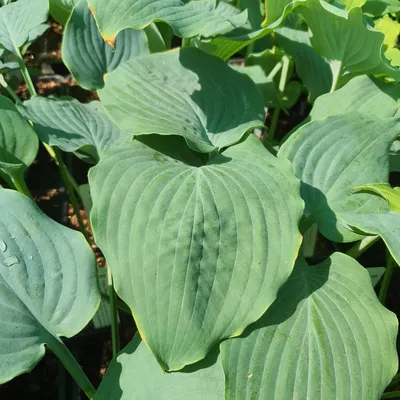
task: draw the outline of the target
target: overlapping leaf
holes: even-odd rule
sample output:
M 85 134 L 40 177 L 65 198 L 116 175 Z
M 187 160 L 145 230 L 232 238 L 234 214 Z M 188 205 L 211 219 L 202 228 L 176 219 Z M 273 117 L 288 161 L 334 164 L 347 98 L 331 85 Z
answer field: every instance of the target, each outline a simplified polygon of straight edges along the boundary
M 74 7 L 78 2 L 78 0 L 49 0 L 49 10 L 51 15 L 56 21 L 62 25 L 66 25 L 67 22 L 72 12 Z
M 103 251 L 112 270 L 116 289 L 121 297 L 131 308 L 142 337 L 165 370 L 176 370 L 202 359 L 215 344 L 225 338 L 239 335 L 248 324 L 258 319 L 275 299 L 277 291 L 291 273 L 301 239 L 297 226 L 302 213 L 302 202 L 299 196 L 299 186 L 287 163 L 272 156 L 253 134 L 247 140 L 226 150 L 223 155 L 215 154 L 205 166 L 193 167 L 167 157 L 135 141 L 130 145 L 104 155 L 99 164 L 90 171 L 89 178 L 94 204 L 91 215 L 96 241 Z
M 24 119 L 11 101 L 4 96 L 0 96 L 0 169 L 12 178 L 22 174 L 26 169 L 35 159 L 38 149 L 38 139 L 32 127 Z
M 224 398 L 224 376 L 221 363 L 217 358 L 217 354 L 212 353 L 204 360 L 179 372 L 167 374 L 162 371 L 153 356 L 144 343 L 140 341 L 140 336 L 136 335 L 132 342 L 118 355 L 117 359 L 112 361 L 102 382 L 95 396 L 95 400 L 131 400 L 133 392 L 141 400 L 173 400 L 181 398 L 195 400 L 220 400 Z
M 0 190 L 0 283 L 0 383 L 5 382 L 22 373 L 30 371 L 45 354 L 44 343 L 52 348 L 54 344 L 60 341 L 59 336 L 71 337 L 84 328 L 96 311 L 99 301 L 99 293 L 97 288 L 96 267 L 94 255 L 89 245 L 81 234 L 56 223 L 39 210 L 35 203 L 20 193 L 9 190 Z
M 119 34 L 116 41 L 114 49 L 105 43 L 99 32 L 95 21 L 90 11 L 86 0 L 81 0 L 74 9 L 66 27 L 62 44 L 62 53 L 64 62 L 71 72 L 74 77 L 81 86 L 89 90 L 95 90 L 104 86 L 104 75 L 112 71 L 121 63 L 133 56 L 149 54 L 149 48 L 146 33 L 143 31 L 138 31 L 131 29 L 126 29 Z
M 134 58 L 122 64 L 113 72 L 108 75 L 104 89 L 99 90 L 99 96 L 108 115 L 123 131 L 136 135 L 152 134 L 169 135 L 179 135 L 185 138 L 192 149 L 202 152 L 211 152 L 216 148 L 220 149 L 238 142 L 247 131 L 256 127 L 263 126 L 264 113 L 262 97 L 254 83 L 246 76 L 234 71 L 221 60 L 194 48 L 184 48 L 170 52 Z M 208 72 L 212 70 L 212 75 Z
M 28 41 L 30 31 L 47 20 L 49 8 L 48 0 L 17 0 L 19 1 L 7 5 L 0 8 L 0 44 L 8 50 L 14 53 L 18 53 L 18 49 Z
M 382 50 L 383 41 L 384 37 L 382 33 L 368 25 L 360 8 L 354 8 L 349 11 L 343 10 L 322 0 L 306 0 L 308 2 L 299 4 L 296 10 L 306 21 L 312 33 L 311 42 L 314 49 L 329 61 L 333 74 L 333 89 L 346 75 L 351 76 L 366 74 L 382 74 L 389 75 L 398 80 L 400 79 L 400 70 L 391 66 L 384 56 Z
M 127 28 L 131 28 L 139 30 L 144 28 L 154 20 L 163 21 L 169 24 L 177 35 L 181 37 L 193 37 L 199 35 L 205 37 L 209 37 L 229 32 L 236 28 L 244 25 L 247 20 L 247 12 L 245 11 L 239 14 L 226 13 L 226 7 L 223 6 L 217 7 L 211 2 L 207 0 L 203 0 L 193 1 L 185 4 L 178 0 L 89 0 L 89 5 L 95 17 L 101 33 L 106 42 L 113 44 L 118 33 L 122 30 Z
M 283 145 L 278 153 L 279 157 L 289 159 L 292 163 L 295 174 L 302 182 L 302 196 L 306 204 L 305 214 L 311 222 L 317 222 L 321 231 L 328 239 L 341 242 L 355 241 L 361 237 L 347 228 L 337 219 L 342 213 L 355 214 L 367 214 L 383 212 L 387 212 L 385 201 L 377 197 L 362 193 L 354 193 L 353 188 L 365 184 L 386 182 L 388 178 L 389 164 L 388 151 L 392 142 L 398 135 L 400 124 L 397 118 L 379 119 L 359 113 L 332 116 L 306 124 L 291 136 Z
M 294 272 L 281 290 L 276 301 L 261 319 L 251 326 L 242 337 L 224 342 L 221 346 L 221 356 L 226 377 L 226 398 L 230 400 L 295 399 L 332 400 L 342 399 L 353 400 L 379 398 L 397 371 L 398 364 L 396 342 L 398 323 L 395 315 L 383 307 L 375 295 L 368 272 L 352 258 L 336 252 L 327 260 L 317 266 L 311 267 L 301 261 L 297 262 Z
M 116 146 L 120 143 L 132 140 L 132 136 L 125 133 L 112 123 L 105 113 L 98 100 L 87 104 L 83 104 L 76 100 L 66 100 L 51 98 L 35 97 L 27 101 L 19 108 L 26 117 L 34 122 L 34 126 L 37 133 L 42 141 L 52 146 L 56 146 L 67 152 L 72 152 L 81 149 L 93 157 L 94 161 L 98 160 L 100 153 L 110 146 Z
M 400 89 L 398 84 L 389 83 L 382 80 L 366 76 L 360 76 L 353 79 L 341 88 L 333 92 L 319 97 L 316 101 L 311 111 L 309 120 L 313 120 L 322 119 L 328 116 L 356 112 L 369 115 L 373 115 L 380 118 L 386 118 L 395 116 L 400 107 Z
M 363 11 L 367 14 L 377 17 L 390 13 L 395 13 L 400 11 L 400 3 L 396 0 L 367 0 L 363 7 Z
M 306 31 L 302 31 L 289 28 L 281 28 L 275 31 L 275 37 L 280 48 L 293 57 L 296 66 L 296 70 L 304 85 L 310 91 L 310 99 L 312 102 L 321 95 L 330 91 L 332 84 L 332 72 L 329 65 L 326 60 L 322 57 L 312 48 L 310 40 L 311 34 Z

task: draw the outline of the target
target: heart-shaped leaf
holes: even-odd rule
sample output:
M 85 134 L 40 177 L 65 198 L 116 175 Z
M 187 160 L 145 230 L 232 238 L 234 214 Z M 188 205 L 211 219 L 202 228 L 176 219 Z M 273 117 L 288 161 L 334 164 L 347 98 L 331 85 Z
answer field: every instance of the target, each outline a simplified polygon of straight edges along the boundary
M 212 157 L 206 165 L 199 167 L 189 166 L 155 151 L 136 141 L 113 152 L 105 153 L 97 166 L 90 170 L 89 179 L 94 202 L 91 219 L 96 241 L 105 254 L 113 275 L 116 289 L 121 297 L 131 308 L 142 337 L 165 370 L 176 370 L 202 359 L 215 344 L 226 338 L 239 335 L 247 325 L 258 319 L 275 299 L 277 291 L 291 273 L 301 240 L 298 228 L 303 206 L 299 194 L 299 186 L 291 171 L 289 164 L 272 156 L 253 134 L 247 140 Z
M 89 5 L 97 22 L 100 31 L 105 41 L 110 44 L 113 44 L 118 33 L 122 30 L 127 28 L 131 28 L 139 30 L 144 28 L 150 24 L 154 20 L 166 22 L 171 26 L 177 36 L 184 37 L 193 37 L 198 35 L 209 37 L 229 32 L 235 28 L 243 26 L 247 20 L 247 12 L 245 11 L 239 14 L 226 13 L 226 8 L 215 6 L 214 2 L 206 0 L 199 0 L 190 2 L 185 4 L 178 0 L 89 0 Z
M 4 96 L 0 96 L 0 170 L 9 175 L 12 179 L 23 174 L 27 167 L 31 165 L 37 155 L 38 147 L 38 139 L 36 133 L 29 124 L 25 120 L 11 101 Z
M 279 293 L 278 298 L 262 318 L 246 330 L 242 337 L 226 341 L 221 346 L 221 356 L 226 378 L 226 398 L 230 400 L 293 399 L 355 400 L 364 399 L 379 399 L 396 372 L 398 367 L 396 340 L 398 325 L 396 316 L 381 305 L 374 292 L 368 272 L 352 258 L 340 253 L 336 253 L 318 266 L 310 267 L 301 261 L 297 262 L 293 273 Z
M 114 49 L 105 43 L 99 32 L 95 21 L 90 11 L 86 0 L 81 0 L 74 9 L 66 27 L 62 44 L 62 53 L 64 62 L 71 72 L 73 76 L 82 87 L 89 90 L 95 90 L 104 86 L 104 75 L 114 70 L 118 65 L 131 57 L 150 53 L 146 33 L 143 31 L 138 31 L 131 29 L 126 29 L 119 34 L 116 41 Z
M 338 214 L 344 213 L 359 214 L 367 214 L 380 211 L 387 212 L 385 201 L 376 196 L 360 193 L 354 193 L 354 187 L 372 183 L 381 183 L 388 180 L 389 160 L 388 152 L 391 144 L 398 135 L 400 124 L 397 118 L 379 119 L 362 114 L 353 113 L 328 117 L 322 120 L 314 121 L 303 126 L 285 142 L 278 153 L 279 157 L 289 159 L 292 163 L 293 169 L 296 175 L 302 182 L 302 196 L 306 203 L 305 214 L 310 222 L 317 222 L 322 233 L 329 239 L 334 241 L 345 242 L 357 240 L 360 236 L 346 228 L 338 219 Z
M 66 100 L 51 98 L 35 97 L 23 103 L 20 109 L 27 119 L 32 120 L 36 131 L 41 140 L 51 146 L 56 146 L 67 152 L 73 152 L 81 149 L 93 156 L 95 162 L 97 161 L 100 153 L 110 146 L 116 146 L 120 143 L 132 140 L 132 136 L 127 134 L 114 125 L 105 113 L 101 106 L 100 102 L 96 101 L 87 104 L 83 104 L 76 100 Z
M 60 336 L 72 337 L 85 327 L 96 311 L 100 298 L 97 286 L 96 267 L 94 254 L 82 234 L 58 224 L 45 215 L 30 199 L 20 193 L 9 190 L 0 190 L 0 282 L 0 383 L 5 382 L 22 373 L 30 371 L 45 354 L 44 343 L 56 350 L 60 345 Z
M 195 400 L 220 400 L 224 398 L 224 375 L 221 364 L 215 351 L 211 353 L 202 361 L 179 372 L 166 374 L 162 371 L 151 353 L 141 340 L 138 334 L 132 341 L 111 363 L 94 399 L 99 400 L 131 400 L 133 392 L 139 400 L 172 400 L 181 398 Z
M 0 8 L 0 44 L 5 48 L 15 54 L 19 54 L 19 48 L 25 44 L 28 40 L 30 31 L 47 20 L 49 8 L 48 0 L 17 0 L 19 1 L 7 5 Z
M 360 8 L 354 8 L 349 11 L 343 10 L 322 0 L 306 0 L 308 1 L 297 5 L 296 10 L 306 21 L 312 33 L 311 42 L 313 47 L 319 54 L 327 59 L 331 66 L 333 74 L 333 90 L 344 77 L 367 74 L 383 74 L 391 76 L 396 79 L 400 80 L 400 69 L 392 67 L 383 55 L 382 48 L 384 35 L 366 23 L 364 16 Z
M 183 136 L 194 151 L 209 152 L 229 146 L 238 142 L 247 131 L 263 125 L 264 113 L 262 97 L 254 83 L 247 77 L 233 70 L 221 60 L 194 48 L 184 48 L 170 52 L 133 58 L 122 64 L 113 72 L 108 75 L 105 87 L 99 91 L 99 96 L 108 115 L 122 130 L 133 135 L 154 134 Z M 213 75 L 208 74 L 212 69 Z

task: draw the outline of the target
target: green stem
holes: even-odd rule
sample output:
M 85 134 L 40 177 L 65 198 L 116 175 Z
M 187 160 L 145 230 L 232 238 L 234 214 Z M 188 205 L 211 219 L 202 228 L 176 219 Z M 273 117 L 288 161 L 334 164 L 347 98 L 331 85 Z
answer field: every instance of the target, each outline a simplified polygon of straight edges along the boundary
M 395 391 L 393 392 L 388 392 L 383 394 L 381 398 L 384 399 L 400 399 L 400 391 Z
M 22 102 L 21 100 L 10 87 L 6 81 L 5 80 L 3 74 L 0 74 L 0 84 L 6 91 L 16 104 L 21 104 Z
M 81 368 L 77 361 L 74 357 L 69 350 L 61 340 L 50 335 L 47 345 L 53 352 L 58 358 L 89 399 L 93 399 L 94 395 L 96 391 L 92 384 Z
M 247 59 L 254 51 L 255 45 L 255 41 L 253 41 L 247 46 L 246 51 L 245 59 Z
M 117 298 L 116 305 L 118 309 L 119 310 L 131 316 L 132 316 L 132 314 L 128 306 L 126 306 L 121 300 L 120 302 Z M 107 294 L 101 293 L 101 297 L 109 303 L 111 302 L 110 298 Z
M 108 266 L 107 269 L 108 291 L 110 300 L 109 305 L 110 305 L 111 321 L 112 345 L 113 357 L 117 357 L 116 356 L 120 350 L 119 326 L 118 325 L 118 312 L 115 292 L 113 284 L 113 280 L 110 268 Z
M 275 66 L 271 71 L 267 77 L 267 80 L 272 80 L 280 70 L 282 67 L 282 62 L 280 62 L 275 65 Z
M 69 172 L 62 160 L 62 156 L 60 150 L 56 148 L 52 148 L 58 161 L 58 164 L 61 175 L 65 184 L 66 189 L 68 197 L 78 221 L 79 229 L 89 243 L 89 237 L 84 225 L 80 212 L 80 210 L 75 192 L 70 180 L 69 179 Z
M 22 75 L 27 85 L 28 89 L 29 92 L 32 97 L 36 95 L 37 95 L 37 93 L 34 85 L 30 75 L 24 61 L 20 52 L 18 48 L 16 48 L 16 56 L 21 72 Z
M 348 255 L 356 259 L 360 256 L 369 248 L 380 239 L 380 236 L 367 236 L 361 240 L 351 247 L 346 253 Z
M 281 96 L 285 89 L 290 63 L 289 58 L 285 55 L 282 59 L 282 70 L 281 74 L 278 89 Z M 281 107 L 277 106 L 274 110 L 270 127 L 269 127 L 267 136 L 267 140 L 271 141 L 275 138 L 276 129 L 279 118 Z
M 280 107 L 275 107 L 273 113 L 270 128 L 269 126 L 267 137 L 268 140 L 271 141 L 274 139 L 276 131 L 277 124 L 279 120 L 280 111 Z
M 388 290 L 394 270 L 396 264 L 393 258 L 390 254 L 388 254 L 387 261 L 387 265 L 386 270 L 384 274 L 381 286 L 378 297 L 382 304 L 385 304 L 386 299 L 388 291 Z
M 341 72 L 341 65 L 339 65 L 336 71 L 333 71 L 333 77 L 332 84 L 331 88 L 330 93 L 334 92 L 336 89 L 340 78 Z
M 15 176 L 11 177 L 12 182 L 17 190 L 19 192 L 23 194 L 32 199 L 33 199 L 33 197 L 31 193 L 26 184 L 23 173 L 22 172 L 18 172 Z

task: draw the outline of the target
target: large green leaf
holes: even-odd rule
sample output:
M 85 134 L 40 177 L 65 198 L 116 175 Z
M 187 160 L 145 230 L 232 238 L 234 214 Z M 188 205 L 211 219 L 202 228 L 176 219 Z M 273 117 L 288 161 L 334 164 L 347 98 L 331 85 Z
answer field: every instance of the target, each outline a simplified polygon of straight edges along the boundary
M 163 21 L 169 24 L 177 35 L 181 37 L 193 37 L 198 35 L 209 37 L 226 33 L 245 24 L 247 20 L 247 12 L 245 11 L 239 14 L 226 13 L 226 6 L 216 7 L 213 1 L 203 0 L 192 1 L 186 4 L 183 3 L 179 0 L 89 0 L 89 5 L 95 17 L 101 33 L 106 42 L 113 44 L 118 33 L 125 28 L 131 28 L 139 30 L 144 28 L 154 20 Z
M 48 0 L 17 0 L 19 1 L 7 5 L 0 8 L 0 44 L 8 50 L 14 53 L 18 53 L 18 49 L 28 41 L 30 31 L 47 20 L 49 8 Z
M 221 346 L 221 356 L 226 377 L 226 398 L 230 400 L 284 400 L 288 399 L 341 400 L 379 399 L 381 395 L 397 371 L 398 363 L 396 348 L 396 340 L 398 325 L 396 316 L 381 305 L 374 292 L 368 272 L 355 260 L 343 254 L 336 253 L 321 264 L 311 267 L 300 261 L 296 265 L 293 273 L 280 292 L 276 301 L 261 319 L 249 328 L 242 337 L 224 342 Z
M 81 0 L 77 6 L 75 7 L 66 27 L 62 44 L 62 54 L 64 62 L 71 72 L 73 76 L 82 87 L 89 90 L 95 90 L 104 86 L 104 75 L 112 71 L 121 63 L 133 56 L 145 54 L 149 54 L 149 50 L 146 33 L 143 31 L 136 31 L 132 29 L 127 29 L 121 32 L 118 36 L 115 45 L 115 50 L 106 44 L 99 33 L 96 23 L 88 7 L 86 0 Z
M 73 152 L 81 149 L 90 154 L 97 160 L 100 153 L 110 146 L 116 146 L 120 143 L 132 140 L 132 135 L 129 135 L 122 131 L 116 126 L 112 122 L 107 116 L 101 106 L 100 102 L 96 101 L 87 104 L 83 104 L 76 100 L 66 100 L 51 98 L 35 97 L 23 103 L 20 108 L 21 112 L 29 119 L 33 121 L 35 130 L 42 141 L 52 146 L 56 146 L 67 152 Z
M 142 400 L 176 400 L 180 399 L 203 400 L 222 400 L 224 396 L 224 375 L 221 364 L 214 351 L 204 360 L 179 372 L 167 374 L 161 370 L 153 356 L 137 334 L 130 344 L 112 361 L 102 382 L 95 396 L 95 400 L 131 400 L 133 392 L 136 398 Z
M 396 187 L 392 188 L 389 184 L 373 184 L 369 185 L 364 185 L 353 189 L 355 190 L 369 192 L 378 195 L 386 200 L 391 210 L 400 213 L 400 188 Z
M 21 175 L 34 160 L 37 154 L 38 148 L 38 139 L 32 127 L 24 119 L 11 101 L 4 96 L 0 96 L 0 170 L 7 174 L 12 178 Z
M 280 48 L 288 54 L 293 57 L 296 67 L 296 72 L 301 79 L 304 85 L 310 91 L 310 100 L 313 102 L 316 98 L 325 93 L 329 92 L 332 86 L 332 72 L 329 65 L 326 60 L 322 57 L 312 48 L 310 40 L 310 33 L 306 31 L 302 31 L 289 28 L 281 28 L 275 31 L 275 37 Z
M 290 159 L 295 173 L 302 182 L 302 196 L 306 203 L 305 214 L 310 223 L 317 222 L 322 233 L 330 240 L 342 242 L 356 241 L 360 236 L 346 228 L 338 219 L 338 214 L 346 213 L 368 214 L 374 212 L 387 212 L 387 207 L 385 201 L 376 196 L 363 193 L 354 193 L 353 188 L 366 184 L 387 182 L 389 167 L 389 157 L 388 152 L 391 144 L 398 135 L 400 126 L 398 118 L 379 119 L 359 113 L 332 116 L 306 124 L 291 136 L 283 145 L 278 153 L 278 157 Z
M 0 282 L 0 383 L 5 382 L 22 373 L 30 371 L 45 354 L 44 343 L 55 350 L 60 347 L 60 336 L 72 337 L 85 327 L 95 313 L 100 299 L 97 284 L 95 256 L 82 234 L 58 224 L 45 215 L 30 199 L 20 193 L 9 190 L 0 190 Z
M 254 83 L 247 77 L 233 70 L 221 60 L 194 48 L 184 48 L 170 52 L 133 58 L 122 64 L 113 72 L 108 75 L 104 89 L 99 90 L 99 96 L 108 115 L 123 131 L 136 135 L 157 133 L 163 135 L 182 135 L 195 151 L 209 152 L 229 146 L 239 141 L 246 132 L 253 128 L 263 126 L 264 115 L 263 100 Z
M 345 77 L 366 74 L 382 74 L 389 75 L 398 80 L 400 79 L 400 70 L 391 66 L 384 56 L 382 49 L 384 35 L 366 23 L 361 9 L 356 7 L 348 11 L 343 10 L 322 0 L 307 0 L 307 2 L 299 4 L 296 10 L 306 21 L 312 33 L 311 42 L 314 49 L 329 61 L 333 74 L 333 89 Z
M 239 335 L 247 325 L 258 319 L 275 299 L 277 291 L 291 273 L 301 239 L 298 228 L 303 206 L 299 193 L 299 186 L 287 162 L 273 157 L 253 134 L 247 140 L 226 150 L 223 154 L 215 154 L 206 165 L 199 167 L 189 166 L 155 151 L 136 141 L 129 145 L 104 155 L 97 166 L 91 169 L 89 178 L 94 204 L 91 216 L 96 242 L 104 252 L 112 272 L 117 292 L 131 308 L 142 337 L 165 370 L 178 370 L 203 358 L 214 345 L 225 338 Z

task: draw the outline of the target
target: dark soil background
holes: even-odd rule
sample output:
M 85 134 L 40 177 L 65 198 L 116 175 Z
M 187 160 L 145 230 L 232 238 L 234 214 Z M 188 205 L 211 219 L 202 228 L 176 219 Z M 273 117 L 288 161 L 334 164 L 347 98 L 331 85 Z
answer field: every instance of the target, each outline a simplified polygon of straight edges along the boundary
M 29 49 L 25 58 L 33 78 L 37 90 L 40 95 L 72 96 L 84 103 L 98 98 L 96 94 L 80 88 L 72 78 L 61 60 L 61 43 L 63 27 L 51 21 L 51 27 L 42 38 Z M 0 386 L 0 399 L 9 400 L 77 400 L 85 398 L 59 361 L 51 352 L 47 351 L 46 355 L 30 373 L 21 375 L 10 382 Z M 39 207 L 52 218 L 77 230 L 77 220 L 68 201 L 58 168 L 42 146 L 37 159 L 27 172 L 27 183 Z M 97 330 L 90 324 L 76 337 L 65 342 L 79 362 L 93 384 L 97 387 L 103 377 L 111 358 L 111 333 L 109 328 Z M 280 140 L 298 124 L 306 118 L 310 109 L 306 95 L 302 94 L 298 101 L 290 110 L 290 117 L 282 112 L 277 129 L 276 139 Z M 385 266 L 385 245 L 380 240 L 358 259 L 366 267 Z M 71 154 L 64 154 L 64 161 L 79 185 L 87 182 L 87 174 L 89 166 Z M 311 262 L 320 262 L 335 251 L 346 251 L 351 245 L 333 244 L 319 235 L 315 255 Z M 400 316 L 399 290 L 400 286 L 400 270 L 396 267 L 387 300 L 387 307 Z M 120 334 L 122 347 L 130 341 L 136 331 L 132 317 L 120 311 Z M 11 80 L 10 84 L 22 99 L 28 98 L 26 85 L 17 80 Z M 104 260 L 101 253 L 93 243 L 92 247 L 96 253 L 99 267 L 104 267 Z M 391 176 L 392 184 L 400 187 L 400 174 Z M 81 214 L 88 227 L 88 221 L 82 206 Z M 269 113 L 265 124 L 270 125 L 271 117 Z

